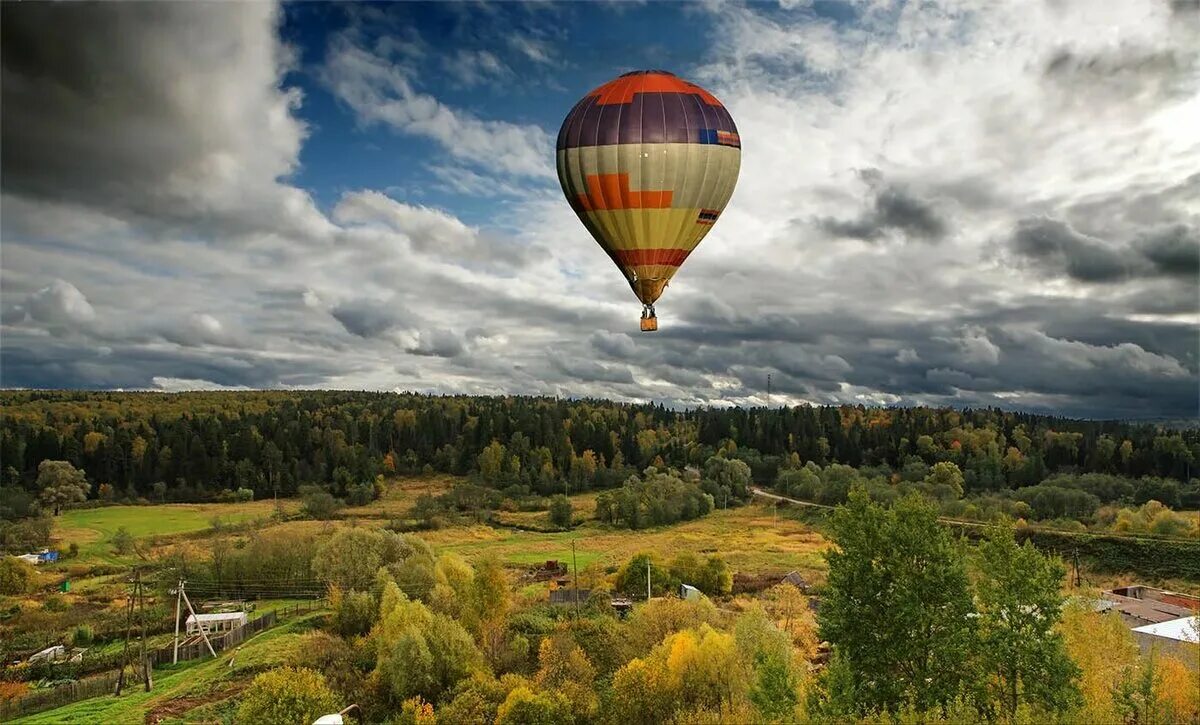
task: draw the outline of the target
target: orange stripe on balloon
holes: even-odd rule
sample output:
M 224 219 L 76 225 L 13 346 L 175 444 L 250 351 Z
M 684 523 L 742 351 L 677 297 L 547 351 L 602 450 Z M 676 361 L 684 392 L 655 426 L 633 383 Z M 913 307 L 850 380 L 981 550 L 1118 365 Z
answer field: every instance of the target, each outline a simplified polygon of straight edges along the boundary
M 596 105 L 624 104 L 632 102 L 635 93 L 670 92 L 699 95 L 707 105 L 718 106 L 722 105 L 715 97 L 700 87 L 672 75 L 649 73 L 636 76 L 626 76 L 620 77 L 595 89 L 587 95 L 598 96 Z M 640 83 L 634 82 L 640 79 Z
M 625 173 L 611 174 L 588 175 L 586 179 L 587 185 L 587 193 L 578 195 L 577 199 L 581 207 L 587 211 L 629 209 L 657 209 L 670 208 L 674 192 L 668 190 L 630 191 L 629 186 L 629 174 Z
M 618 263 L 627 266 L 646 266 L 651 265 L 680 266 L 690 254 L 690 250 L 670 248 L 656 248 L 649 249 L 613 250 L 612 253 Z

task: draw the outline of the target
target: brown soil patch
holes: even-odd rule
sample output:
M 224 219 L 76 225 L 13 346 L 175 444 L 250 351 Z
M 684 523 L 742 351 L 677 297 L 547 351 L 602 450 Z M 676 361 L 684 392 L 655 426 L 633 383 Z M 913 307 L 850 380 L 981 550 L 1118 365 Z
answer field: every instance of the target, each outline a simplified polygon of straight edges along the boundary
M 239 694 L 248 686 L 248 682 L 241 682 L 224 689 L 197 696 L 190 696 L 171 699 L 156 706 L 147 712 L 144 722 L 148 725 L 156 725 L 168 719 L 181 719 L 188 712 L 199 707 L 233 697 Z

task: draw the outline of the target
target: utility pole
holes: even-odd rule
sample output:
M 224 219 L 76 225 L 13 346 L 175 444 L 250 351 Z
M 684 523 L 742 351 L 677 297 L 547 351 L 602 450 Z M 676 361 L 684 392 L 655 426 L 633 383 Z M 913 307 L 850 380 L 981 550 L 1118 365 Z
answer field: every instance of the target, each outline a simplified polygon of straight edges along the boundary
M 576 618 L 579 618 L 579 596 L 577 563 L 575 549 L 575 540 L 573 539 L 571 543 L 572 545 L 572 566 L 574 574 L 574 597 Z
M 132 619 L 134 603 L 134 592 L 131 590 L 127 600 L 126 615 L 127 625 L 125 639 L 122 651 L 121 664 L 117 682 L 115 688 L 114 695 L 119 697 L 123 688 L 126 668 L 128 664 L 128 657 L 129 641 L 132 630 Z
M 769 409 L 771 405 L 770 398 L 771 400 L 771 382 L 772 380 L 770 372 L 767 375 L 767 384 L 766 407 Z
M 197 628 L 212 656 L 215 658 L 215 651 L 211 644 L 206 632 L 197 615 L 185 591 L 181 587 L 180 591 L 187 606 L 189 611 L 197 625 Z
M 651 600 L 651 565 L 649 557 L 647 559 L 647 601 Z
M 152 690 L 152 678 L 151 667 L 146 655 L 146 633 L 145 610 L 145 593 L 141 578 L 140 569 L 137 575 L 138 603 L 141 625 L 139 656 L 143 672 L 143 680 L 146 693 Z
M 184 580 L 179 578 L 176 591 L 177 599 L 175 611 L 174 634 L 174 647 L 172 664 L 178 664 L 179 635 L 180 612 L 182 600 L 182 593 L 184 584 Z

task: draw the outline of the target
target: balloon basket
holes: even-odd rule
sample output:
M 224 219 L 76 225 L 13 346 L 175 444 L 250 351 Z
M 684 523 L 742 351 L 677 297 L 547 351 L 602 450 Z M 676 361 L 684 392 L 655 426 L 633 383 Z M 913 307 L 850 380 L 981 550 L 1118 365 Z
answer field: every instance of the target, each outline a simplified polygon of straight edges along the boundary
M 652 332 L 658 330 L 658 322 L 656 317 L 643 317 L 640 321 L 640 329 L 644 332 Z

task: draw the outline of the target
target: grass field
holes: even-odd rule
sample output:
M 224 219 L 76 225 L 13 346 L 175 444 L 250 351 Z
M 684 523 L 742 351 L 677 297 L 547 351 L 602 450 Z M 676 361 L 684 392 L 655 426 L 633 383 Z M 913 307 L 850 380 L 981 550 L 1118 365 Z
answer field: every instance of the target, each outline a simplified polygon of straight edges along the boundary
M 120 563 L 127 559 L 114 554 L 111 538 L 122 525 L 136 539 L 201 531 L 210 527 L 214 519 L 219 518 L 223 524 L 235 524 L 270 516 L 276 508 L 272 500 L 245 503 L 211 504 L 168 504 L 137 506 L 116 506 L 86 509 L 68 510 L 55 519 L 54 537 L 59 548 L 64 550 L 72 543 L 78 544 L 81 561 Z M 298 509 L 299 503 L 286 500 L 284 510 L 291 511 Z
M 617 529 L 589 520 L 570 531 L 543 533 L 484 526 L 456 527 L 420 533 L 422 537 L 436 548 L 456 552 L 471 560 L 487 554 L 496 555 L 506 562 L 528 564 L 553 559 L 570 562 L 571 542 L 575 542 L 578 565 L 581 570 L 592 565 L 617 566 L 636 553 L 650 551 L 668 558 L 682 551 L 722 555 L 735 571 L 799 570 L 817 574 L 825 570 L 821 553 L 827 545 L 826 540 L 807 525 L 782 516 L 775 518 L 769 507 L 753 505 L 734 509 L 716 511 L 701 519 L 674 525 L 639 530 Z
M 314 613 L 274 627 L 245 642 L 236 654 L 235 667 L 231 668 L 229 662 L 232 653 L 222 651 L 216 659 L 202 659 L 156 669 L 153 691 L 148 693 L 135 683 L 120 697 L 105 696 L 94 698 L 12 721 L 16 723 L 136 723 L 151 722 L 150 715 L 154 713 L 164 716 L 161 722 L 182 722 L 189 710 L 204 706 L 211 707 L 239 691 L 241 686 L 255 671 L 281 663 L 286 649 L 278 645 L 286 638 L 294 638 L 296 632 L 308 629 L 320 613 Z

